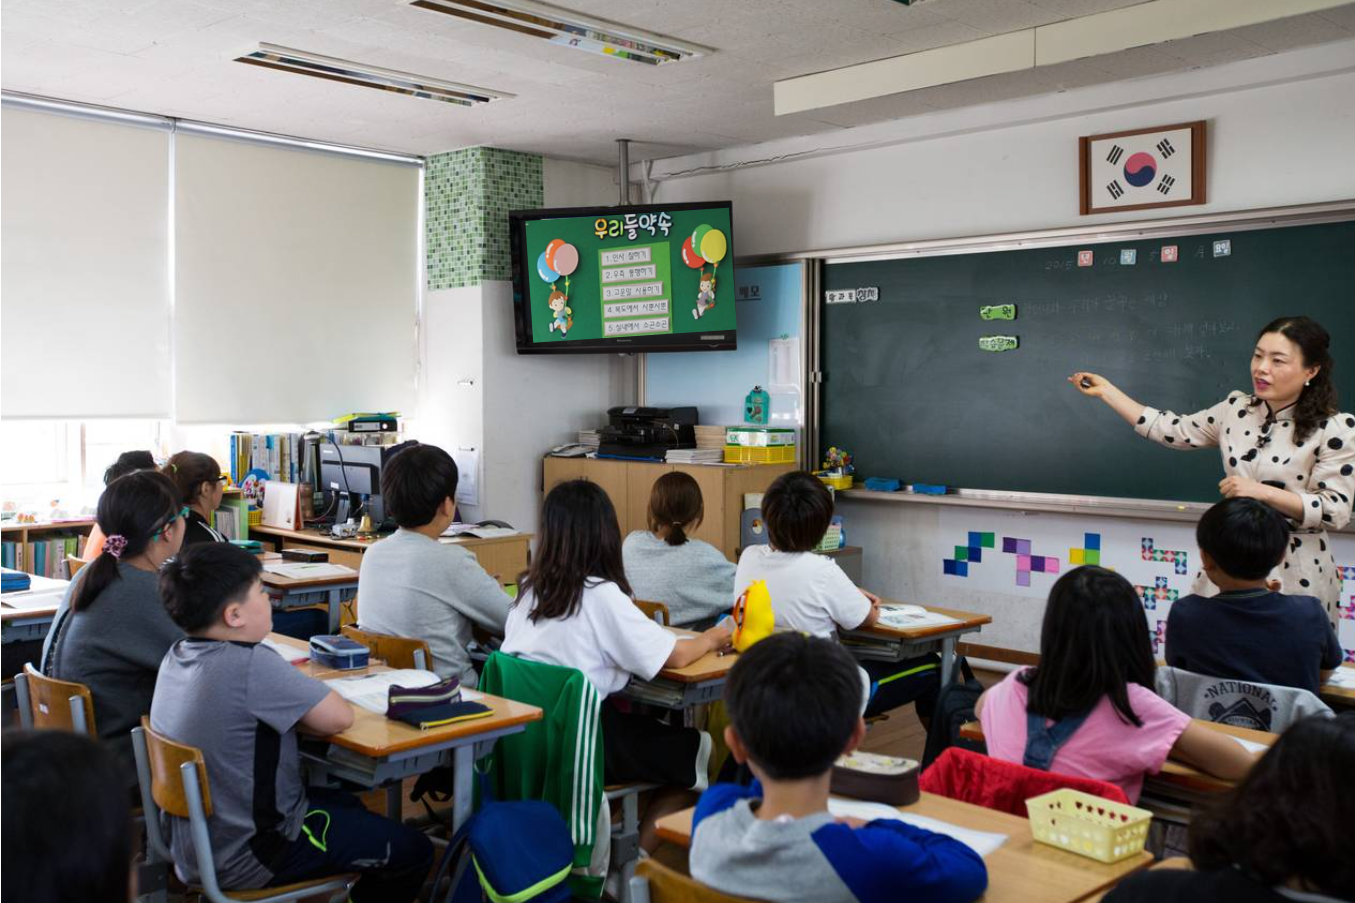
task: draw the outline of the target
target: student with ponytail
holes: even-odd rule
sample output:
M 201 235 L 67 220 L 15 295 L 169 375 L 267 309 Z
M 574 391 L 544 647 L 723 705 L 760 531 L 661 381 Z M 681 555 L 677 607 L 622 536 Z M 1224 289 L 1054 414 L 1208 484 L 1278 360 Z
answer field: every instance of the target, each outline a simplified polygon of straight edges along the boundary
M 111 482 L 98 503 L 97 522 L 105 537 L 100 555 L 82 569 L 70 585 L 43 649 L 43 673 L 58 679 L 84 683 L 92 691 L 96 729 L 122 763 L 129 782 L 135 783 L 135 772 L 129 732 L 149 710 L 157 672 L 168 648 L 184 634 L 170 619 L 161 601 L 157 582 L 160 565 L 178 553 L 184 536 L 187 509 L 180 504 L 173 484 L 159 472 L 145 471 L 129 474 Z
M 710 626 L 719 615 L 730 610 L 734 599 L 735 565 L 709 543 L 689 537 L 690 532 L 701 524 L 704 512 L 703 498 L 699 484 L 690 474 L 677 471 L 665 474 L 655 481 L 650 497 L 648 512 L 648 531 L 634 531 L 626 538 L 622 549 L 626 576 L 638 599 L 663 603 L 668 607 L 673 627 Z
M 211 527 L 213 513 L 220 507 L 227 478 L 223 475 L 219 463 L 208 454 L 190 451 L 181 451 L 171 456 L 162 471 L 174 484 L 181 505 L 187 506 L 188 510 L 183 546 L 206 542 L 223 542 L 227 539 Z

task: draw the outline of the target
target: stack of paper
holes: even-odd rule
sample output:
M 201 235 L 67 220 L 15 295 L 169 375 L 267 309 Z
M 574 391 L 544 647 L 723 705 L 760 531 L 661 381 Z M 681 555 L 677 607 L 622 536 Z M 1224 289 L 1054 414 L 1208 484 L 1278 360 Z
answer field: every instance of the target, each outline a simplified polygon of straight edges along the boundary
M 666 453 L 666 461 L 672 463 L 722 463 L 724 458 L 723 448 L 715 449 L 695 448 L 697 449 L 669 449 Z
M 586 429 L 578 430 L 578 444 L 590 447 L 595 449 L 600 446 L 600 434 L 598 430 Z
M 1355 689 L 1355 668 L 1347 667 L 1338 667 L 1333 673 L 1327 683 L 1332 686 Z
M 718 449 L 723 451 L 726 437 L 726 427 L 722 425 L 711 425 L 697 424 L 694 429 L 698 449 Z
M 934 627 L 960 623 L 958 619 L 930 611 L 920 606 L 903 604 L 881 605 L 879 624 L 898 629 L 913 629 Z

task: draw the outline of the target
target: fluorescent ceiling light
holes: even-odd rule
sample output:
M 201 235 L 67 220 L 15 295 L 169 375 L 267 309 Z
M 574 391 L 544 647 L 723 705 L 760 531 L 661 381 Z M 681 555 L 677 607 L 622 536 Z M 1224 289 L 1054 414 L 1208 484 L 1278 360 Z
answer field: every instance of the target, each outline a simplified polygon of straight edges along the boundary
M 784 115 L 1077 59 L 1103 55 L 1152 44 L 1236 28 L 1340 6 L 1350 0 L 1166 0 L 1149 0 L 1124 8 L 943 47 L 778 81 L 774 85 L 775 115 Z
M 509 93 L 445 81 L 431 77 L 377 67 L 260 42 L 257 50 L 235 58 L 237 62 L 308 76 L 460 105 L 469 106 L 514 97 Z
M 530 0 L 411 0 L 410 5 L 530 36 L 604 56 L 655 65 L 699 57 L 711 53 L 712 49 Z

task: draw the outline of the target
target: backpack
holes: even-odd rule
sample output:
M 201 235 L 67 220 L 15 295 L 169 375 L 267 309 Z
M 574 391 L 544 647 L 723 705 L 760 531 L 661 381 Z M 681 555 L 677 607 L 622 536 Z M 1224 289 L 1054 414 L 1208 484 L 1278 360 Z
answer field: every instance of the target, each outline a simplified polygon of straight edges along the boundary
M 984 688 L 975 677 L 965 658 L 960 655 L 957 662 L 964 680 L 950 682 L 939 691 L 933 716 L 928 731 L 921 768 L 925 770 L 945 749 L 955 746 L 977 752 L 984 752 L 983 744 L 962 739 L 959 735 L 961 727 L 966 723 L 975 720 L 975 706 Z

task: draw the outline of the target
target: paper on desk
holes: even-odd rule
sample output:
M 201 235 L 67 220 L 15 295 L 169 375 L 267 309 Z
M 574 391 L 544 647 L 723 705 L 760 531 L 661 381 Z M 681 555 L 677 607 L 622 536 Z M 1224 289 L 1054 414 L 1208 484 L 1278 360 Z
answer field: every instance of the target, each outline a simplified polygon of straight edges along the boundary
M 309 651 L 286 644 L 276 642 L 269 638 L 261 640 L 261 644 L 273 650 L 290 663 L 304 662 L 309 659 Z
M 440 679 L 434 672 L 414 669 L 401 669 L 372 674 L 327 679 L 324 683 L 349 702 L 382 715 L 386 713 L 390 686 L 411 688 L 422 687 L 438 683 Z
M 294 562 L 292 563 L 265 563 L 262 568 L 269 573 L 293 579 L 309 579 L 326 577 L 355 575 L 357 571 L 344 565 L 320 562 Z
M 441 539 L 446 542 L 463 536 L 484 539 L 491 539 L 519 535 L 520 531 L 513 528 L 492 527 L 472 525 L 455 525 L 443 533 Z M 454 529 L 457 527 L 464 527 L 464 529 Z
M 1345 667 L 1337 667 L 1334 672 L 1327 682 L 1327 686 L 1332 686 L 1355 689 L 1355 668 Z
M 1239 744 L 1250 753 L 1262 752 L 1269 749 L 1267 745 L 1242 738 L 1237 736 L 1229 735 L 1233 740 Z
M 919 828 L 950 837 L 968 846 L 980 855 L 985 857 L 1002 846 L 1008 835 L 969 829 L 947 822 L 921 815 L 904 811 L 884 804 L 831 797 L 828 806 L 830 813 L 838 817 L 855 817 L 867 822 L 879 819 L 894 819 Z
M 885 604 L 880 607 L 879 624 L 898 629 L 912 629 L 942 626 L 950 624 L 961 623 L 958 619 L 930 611 L 918 605 L 900 604 Z

